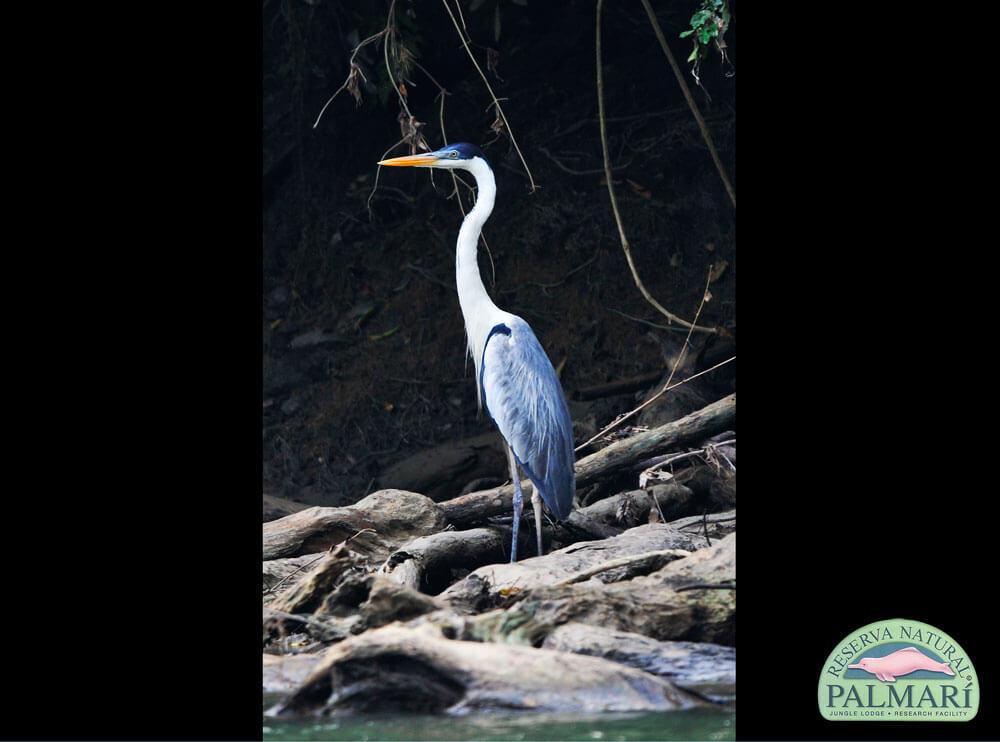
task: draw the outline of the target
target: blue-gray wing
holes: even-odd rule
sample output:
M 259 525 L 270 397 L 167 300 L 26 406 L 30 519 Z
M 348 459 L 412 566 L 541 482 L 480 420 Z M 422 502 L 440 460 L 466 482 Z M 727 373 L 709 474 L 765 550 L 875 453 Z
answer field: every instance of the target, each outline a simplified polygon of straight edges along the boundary
M 489 414 L 512 449 L 518 462 L 539 492 L 549 510 L 560 520 L 569 515 L 575 496 L 574 454 L 572 424 L 561 385 L 549 359 L 528 324 L 513 315 L 508 321 L 493 328 L 486 343 L 480 370 L 481 394 Z

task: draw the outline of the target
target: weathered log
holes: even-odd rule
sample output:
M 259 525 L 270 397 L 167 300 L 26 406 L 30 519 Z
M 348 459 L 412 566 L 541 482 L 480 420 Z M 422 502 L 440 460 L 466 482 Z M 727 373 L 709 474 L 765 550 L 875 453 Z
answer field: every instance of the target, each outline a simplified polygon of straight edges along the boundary
M 304 654 L 282 655 L 263 654 L 263 692 L 287 694 L 299 687 L 315 668 L 321 659 L 323 654 Z
M 699 502 L 710 511 L 733 508 L 736 503 L 736 472 L 725 466 L 701 465 L 682 470 L 675 476 L 676 482 L 689 488 L 697 494 Z
M 311 633 L 326 641 L 344 637 L 349 626 L 339 623 L 332 623 L 308 616 L 320 610 L 329 596 L 334 593 L 345 577 L 356 566 L 356 559 L 342 544 L 330 553 L 325 555 L 306 573 L 302 575 L 265 606 L 264 635 L 265 644 L 282 635 L 293 631 L 311 627 L 319 631 Z
M 713 543 L 736 531 L 736 509 L 717 513 L 686 517 L 672 521 L 668 524 L 688 534 L 704 534 L 706 530 Z
M 296 557 L 263 561 L 263 589 L 265 599 L 275 596 L 278 592 L 310 572 L 327 553 L 322 552 L 315 554 L 307 554 Z
M 406 586 L 395 582 L 382 575 L 372 575 L 369 596 L 359 608 L 360 621 L 352 631 L 356 633 L 380 627 L 396 621 L 406 621 L 441 609 L 443 604 L 428 596 Z
M 400 490 L 383 490 L 371 494 L 352 506 L 335 508 L 325 507 L 313 507 L 263 525 L 263 556 L 265 560 L 317 552 L 352 538 L 351 550 L 382 562 L 390 551 L 406 540 L 440 530 L 445 526 L 445 519 L 438 505 L 424 495 Z
M 664 524 L 639 526 L 612 538 L 572 545 L 539 557 L 528 558 L 515 563 L 500 563 L 481 567 L 440 594 L 440 598 L 458 610 L 476 612 L 500 606 L 509 595 L 535 587 L 550 585 L 617 558 L 670 550 L 691 551 L 705 545 L 704 539 L 691 534 L 684 534 Z M 596 574 L 596 579 L 606 582 L 630 579 L 636 575 L 650 572 L 679 557 L 682 551 L 671 554 L 667 553 L 615 567 Z
M 453 582 L 450 571 L 455 568 L 473 569 L 481 565 L 505 561 L 509 556 L 510 529 L 490 528 L 479 528 L 462 531 L 443 531 L 409 541 L 391 554 L 380 570 L 394 581 L 425 593 L 436 594 Z
M 582 487 L 600 477 L 684 442 L 702 438 L 733 426 L 736 412 L 736 395 L 732 394 L 680 419 L 618 441 L 578 461 L 575 466 L 577 486 Z M 467 494 L 440 503 L 440 508 L 448 522 L 455 524 L 471 523 L 489 516 L 508 513 L 512 509 L 513 485 L 504 486 Z M 529 499 L 533 490 L 529 481 L 521 483 L 525 499 Z
M 635 633 L 572 622 L 558 627 L 548 634 L 541 647 L 600 657 L 622 663 L 668 679 L 680 687 L 717 699 L 734 695 L 736 678 L 736 648 L 711 643 L 679 641 L 660 641 Z
M 627 491 L 598 501 L 587 507 L 573 511 L 563 524 L 572 534 L 575 530 L 581 535 L 591 532 L 611 531 L 611 536 L 628 529 L 648 522 L 650 510 L 662 511 L 665 523 L 688 514 L 693 506 L 693 491 L 684 486 L 671 482 L 664 484 L 657 484 L 643 489 Z
M 306 575 L 265 607 L 265 645 L 287 632 L 301 630 L 325 642 L 342 640 L 350 634 L 355 634 L 396 621 L 405 621 L 442 608 L 444 604 L 381 575 L 360 573 L 355 569 L 356 561 L 344 546 L 339 546 L 332 555 L 325 556 L 310 574 Z
M 682 418 L 615 442 L 595 453 L 581 459 L 576 465 L 577 483 L 582 486 L 610 471 L 627 466 L 633 461 L 654 455 L 666 449 L 684 442 L 703 438 L 733 425 L 736 417 L 736 397 L 734 393 Z
M 270 710 L 268 714 L 409 711 L 462 714 L 474 711 L 515 709 L 557 712 L 594 712 L 671 710 L 701 706 L 705 702 L 660 677 L 599 658 L 543 649 L 443 639 L 433 632 L 393 625 L 356 636 L 332 648 L 302 685 L 289 698 Z
M 542 586 L 510 593 L 515 603 L 506 610 L 554 627 L 571 621 L 637 633 L 659 640 L 683 640 L 712 642 L 729 645 L 735 645 L 735 533 L 710 547 L 699 550 L 687 557 L 670 562 L 658 571 L 623 582 L 603 584 L 595 580 L 560 587 Z M 733 589 L 683 589 L 689 585 L 717 585 L 733 584 Z
M 310 506 L 300 503 L 271 495 L 263 494 L 263 522 L 268 522 L 305 509 Z

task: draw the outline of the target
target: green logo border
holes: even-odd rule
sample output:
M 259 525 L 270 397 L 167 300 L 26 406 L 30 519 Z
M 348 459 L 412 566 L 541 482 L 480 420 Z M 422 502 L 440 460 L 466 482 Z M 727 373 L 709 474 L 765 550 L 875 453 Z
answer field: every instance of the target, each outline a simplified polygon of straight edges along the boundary
M 972 720 L 978 713 L 980 698 L 978 674 L 966 652 L 950 635 L 925 622 L 909 619 L 893 618 L 867 624 L 845 636 L 827 657 L 821 670 L 818 689 L 819 714 L 828 721 L 904 721 L 963 722 Z M 947 653 L 956 676 L 942 676 L 943 680 L 900 676 L 893 682 L 880 681 L 873 675 L 868 678 L 843 678 L 849 664 L 855 662 L 859 656 L 884 643 L 911 643 L 942 656 Z M 943 650 L 926 642 L 940 640 L 948 642 Z M 945 686 L 958 687 L 949 693 Z M 934 636 L 933 640 L 924 639 L 929 635 Z M 948 645 L 955 649 L 948 653 Z M 941 695 L 934 695 L 938 688 Z

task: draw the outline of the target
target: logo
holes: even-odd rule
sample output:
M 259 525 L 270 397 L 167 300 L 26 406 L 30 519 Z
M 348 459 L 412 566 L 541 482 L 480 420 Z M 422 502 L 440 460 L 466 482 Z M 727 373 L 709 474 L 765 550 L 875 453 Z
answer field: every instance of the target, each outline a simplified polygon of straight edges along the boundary
M 818 696 L 820 713 L 825 719 L 835 721 L 969 721 L 976 715 L 979 705 L 979 679 L 969 657 L 950 636 L 930 625 L 917 621 L 893 619 L 867 625 L 846 637 L 829 656 L 820 677 Z

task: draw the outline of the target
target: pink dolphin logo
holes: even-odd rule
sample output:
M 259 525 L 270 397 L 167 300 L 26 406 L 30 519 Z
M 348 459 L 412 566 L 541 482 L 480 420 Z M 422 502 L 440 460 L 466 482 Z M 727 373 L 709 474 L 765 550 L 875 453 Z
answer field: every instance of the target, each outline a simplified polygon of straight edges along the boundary
M 924 670 L 943 673 L 954 677 L 955 673 L 949 666 L 950 662 L 937 662 L 924 654 L 914 647 L 908 647 L 894 652 L 883 657 L 870 657 L 862 659 L 857 663 L 848 665 L 849 669 L 859 669 L 873 674 L 880 680 L 886 682 L 895 682 L 897 676 L 905 675 L 918 670 Z

